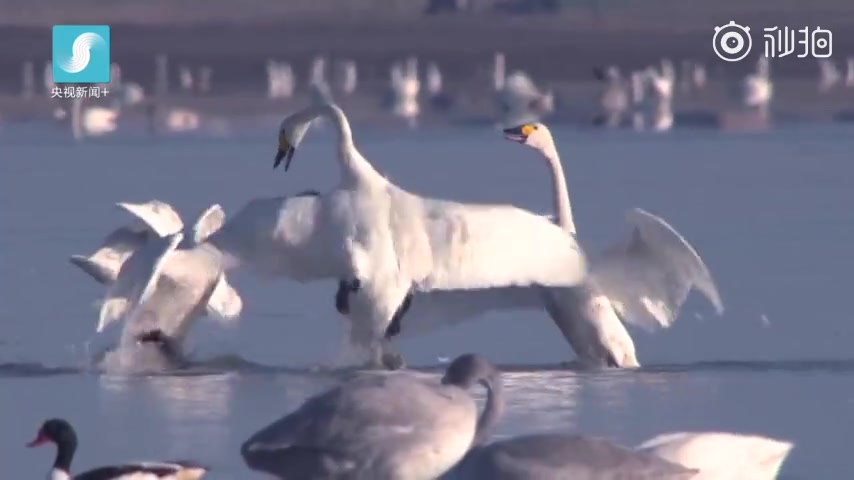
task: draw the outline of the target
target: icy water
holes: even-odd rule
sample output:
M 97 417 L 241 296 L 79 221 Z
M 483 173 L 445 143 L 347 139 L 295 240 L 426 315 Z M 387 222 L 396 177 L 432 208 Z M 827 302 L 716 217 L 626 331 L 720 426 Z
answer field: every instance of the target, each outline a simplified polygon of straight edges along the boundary
M 659 433 L 677 430 L 725 430 L 760 433 L 797 442 L 782 472 L 785 479 L 850 478 L 850 433 L 854 420 L 854 323 L 850 314 L 854 236 L 854 137 L 850 129 L 810 127 L 752 136 L 688 130 L 660 136 L 555 130 L 566 171 L 581 239 L 592 254 L 625 236 L 624 210 L 637 205 L 664 217 L 698 248 L 715 275 L 728 310 L 719 319 L 703 301 L 692 297 L 672 329 L 654 334 L 633 330 L 642 367 L 640 371 L 591 373 L 559 368 L 572 354 L 546 316 L 539 312 L 493 315 L 452 329 L 406 339 L 400 346 L 410 363 L 436 373 L 442 359 L 473 350 L 510 369 L 505 378 L 509 406 L 499 432 L 501 436 L 536 431 L 582 432 L 633 445 Z M 232 330 L 204 323 L 192 335 L 197 356 L 235 355 L 273 368 L 235 369 L 208 368 L 194 375 L 141 377 L 80 371 L 87 343 L 100 341 L 93 336 L 101 287 L 67 261 L 68 255 L 93 251 L 106 233 L 127 219 L 113 203 L 157 198 L 175 204 L 187 222 L 214 201 L 232 213 L 250 198 L 329 187 L 336 172 L 328 132 L 313 132 L 288 173 L 271 170 L 275 135 L 229 140 L 185 140 L 113 139 L 76 147 L 52 131 L 30 134 L 0 133 L 0 450 L 3 478 L 40 478 L 53 460 L 51 451 L 24 449 L 45 417 L 64 416 L 76 426 L 81 440 L 75 470 L 124 460 L 190 458 L 212 465 L 214 479 L 259 478 L 243 467 L 237 448 L 248 435 L 336 381 L 340 375 L 310 373 L 310 366 L 333 364 L 340 349 L 342 324 L 333 307 L 331 282 L 302 285 L 288 281 L 267 281 L 244 274 L 233 277 L 246 305 L 244 319 Z M 496 131 L 379 132 L 356 130 L 363 153 L 399 184 L 417 193 L 466 201 L 510 202 L 546 214 L 552 207 L 546 167 L 533 151 L 504 141 Z

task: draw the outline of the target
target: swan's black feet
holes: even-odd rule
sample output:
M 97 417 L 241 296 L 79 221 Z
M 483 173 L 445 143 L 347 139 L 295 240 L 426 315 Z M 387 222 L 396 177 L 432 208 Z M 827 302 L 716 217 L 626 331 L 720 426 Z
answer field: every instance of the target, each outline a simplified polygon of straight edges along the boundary
M 159 329 L 155 329 L 138 334 L 136 338 L 140 344 L 152 343 L 155 344 L 162 354 L 174 360 L 179 358 L 180 350 L 175 341 Z
M 344 315 L 348 314 L 350 310 L 349 299 L 349 295 L 358 291 L 361 287 L 361 283 L 359 279 L 353 279 L 349 281 L 343 280 L 339 280 L 339 285 L 335 297 L 335 303 L 336 309 L 340 314 Z
M 388 340 L 400 333 L 402 319 L 409 309 L 411 305 L 413 294 L 408 292 L 406 296 L 393 315 L 390 323 L 385 332 L 385 339 Z
M 154 343 L 163 344 L 168 343 L 168 339 L 161 329 L 156 329 L 140 333 L 136 338 L 139 343 Z
M 407 366 L 401 354 L 396 353 L 385 352 L 382 355 L 382 363 L 385 368 L 389 370 L 399 370 Z

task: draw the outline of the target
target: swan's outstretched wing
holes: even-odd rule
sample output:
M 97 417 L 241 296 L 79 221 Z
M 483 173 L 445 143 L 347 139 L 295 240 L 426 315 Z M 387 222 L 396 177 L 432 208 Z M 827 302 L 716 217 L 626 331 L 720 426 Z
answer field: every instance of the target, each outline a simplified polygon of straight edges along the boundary
M 213 233 L 218 230 L 224 225 L 226 217 L 223 208 L 218 204 L 214 204 L 201 214 L 193 227 L 193 243 L 200 244 Z
M 498 205 L 466 205 L 428 199 L 425 204 L 425 223 L 429 246 L 430 267 L 415 285 L 420 290 L 465 290 L 495 287 L 526 286 L 560 287 L 578 285 L 587 275 L 586 257 L 573 237 L 543 217 L 515 207 Z M 424 253 L 409 251 L 405 256 L 419 258 L 424 258 Z
M 152 234 L 149 230 L 134 225 L 121 227 L 110 233 L 96 252 L 89 256 L 75 255 L 70 256 L 70 262 L 83 270 L 101 284 L 107 285 L 115 281 L 123 263 L 132 253 L 145 244 Z
M 184 226 L 180 216 L 170 204 L 157 200 L 152 200 L 144 203 L 135 203 L 123 202 L 117 203 L 117 206 L 124 209 L 136 217 L 147 225 L 161 237 L 174 234 L 182 231 Z
M 662 219 L 636 207 L 627 213 L 627 221 L 633 228 L 628 240 L 609 249 L 591 267 L 591 278 L 610 300 L 623 320 L 648 329 L 670 326 L 677 316 L 692 287 L 696 287 L 713 305 L 719 315 L 723 310 L 723 305 L 715 283 L 708 269 L 694 248 L 678 233 Z
M 157 200 L 153 200 L 148 202 L 137 204 L 120 202 L 115 205 L 132 214 L 136 220 L 129 225 L 118 228 L 109 234 L 96 252 L 88 256 L 74 255 L 70 256 L 70 262 L 83 270 L 101 284 L 107 285 L 115 281 L 122 265 L 131 254 L 144 245 L 153 236 L 163 236 L 180 231 L 183 227 L 182 221 L 175 211 L 169 204 Z
M 760 436 L 721 432 L 677 432 L 659 435 L 638 446 L 636 450 L 652 453 L 669 461 L 700 470 L 700 478 L 742 478 L 756 480 L 772 480 L 778 476 L 779 471 L 794 445 L 790 442 Z
M 115 283 L 110 286 L 99 313 L 99 320 L 96 331 L 100 332 L 108 325 L 122 318 L 129 308 L 142 304 L 154 293 L 164 262 L 170 253 L 174 251 L 183 238 L 182 232 L 172 235 L 151 240 L 146 245 L 135 252 L 123 265 Z
M 342 235 L 336 235 L 330 230 L 336 226 L 324 220 L 318 192 L 305 192 L 294 196 L 254 199 L 228 219 L 224 226 L 210 236 L 208 241 L 228 256 L 225 267 L 229 269 L 241 264 L 260 274 L 283 276 L 302 282 L 325 278 L 339 278 L 350 268 L 342 262 L 343 256 L 331 254 L 342 248 L 332 241 Z

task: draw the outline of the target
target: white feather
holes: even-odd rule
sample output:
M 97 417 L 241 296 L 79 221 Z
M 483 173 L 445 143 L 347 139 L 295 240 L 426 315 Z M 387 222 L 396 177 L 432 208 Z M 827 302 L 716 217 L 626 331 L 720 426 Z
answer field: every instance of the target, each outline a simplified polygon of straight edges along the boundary
M 786 458 L 794 445 L 790 442 L 761 436 L 722 432 L 674 432 L 657 436 L 636 447 L 637 450 L 653 453 L 669 461 L 700 470 L 696 480 L 772 480 L 776 478 Z
M 708 269 L 695 249 L 664 220 L 638 207 L 627 212 L 626 219 L 632 229 L 629 238 L 607 250 L 591 267 L 591 280 L 607 295 L 618 314 L 626 321 L 645 328 L 670 327 L 692 288 L 696 287 L 712 304 L 719 315 L 724 308 L 714 281 Z

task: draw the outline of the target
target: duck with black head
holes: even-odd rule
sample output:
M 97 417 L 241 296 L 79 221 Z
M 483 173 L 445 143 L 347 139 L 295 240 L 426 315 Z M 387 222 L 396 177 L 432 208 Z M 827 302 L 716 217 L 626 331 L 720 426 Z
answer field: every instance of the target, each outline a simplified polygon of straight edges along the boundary
M 77 436 L 72 426 L 64 419 L 55 418 L 44 421 L 35 439 L 26 446 L 34 447 L 53 442 L 57 447 L 56 457 L 52 467 L 47 476 L 48 480 L 199 480 L 207 473 L 207 468 L 188 462 L 147 462 L 99 467 L 71 477 L 70 468 L 77 446 Z

